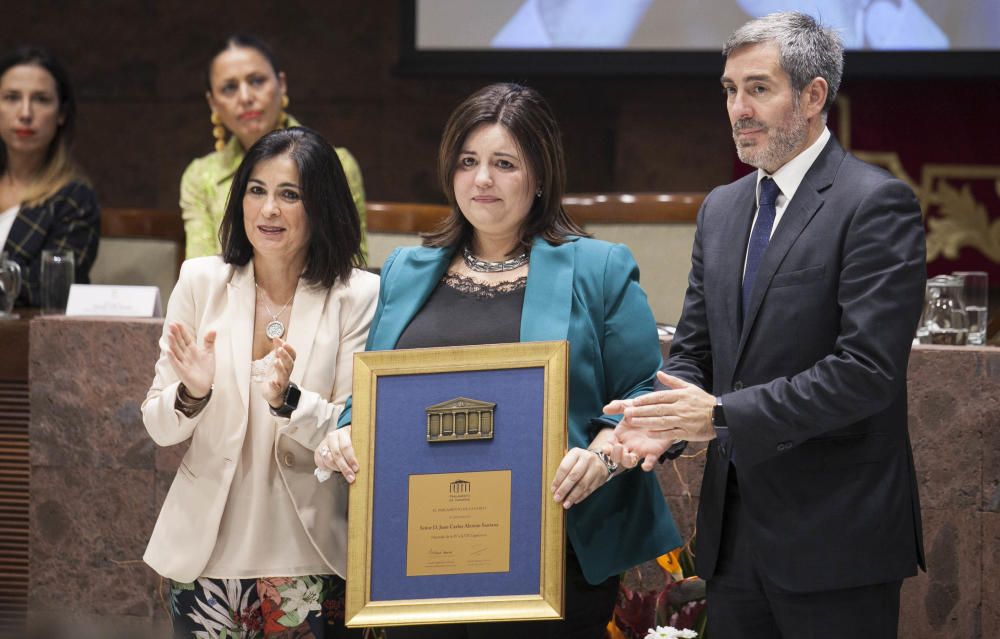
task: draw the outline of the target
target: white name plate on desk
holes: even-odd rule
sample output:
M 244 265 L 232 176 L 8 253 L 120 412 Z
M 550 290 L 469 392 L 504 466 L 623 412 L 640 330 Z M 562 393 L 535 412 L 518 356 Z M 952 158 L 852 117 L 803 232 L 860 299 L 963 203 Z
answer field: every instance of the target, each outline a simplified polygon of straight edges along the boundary
M 66 310 L 66 316 L 109 316 L 132 317 L 160 317 L 162 314 L 159 288 L 154 286 L 94 285 L 73 284 L 70 290 Z

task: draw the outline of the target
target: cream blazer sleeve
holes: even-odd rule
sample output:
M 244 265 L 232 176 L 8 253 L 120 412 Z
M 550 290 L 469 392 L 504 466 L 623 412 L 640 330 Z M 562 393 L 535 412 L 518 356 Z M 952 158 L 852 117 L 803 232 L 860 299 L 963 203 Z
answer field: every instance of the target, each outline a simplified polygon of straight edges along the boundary
M 141 408 L 144 424 L 153 441 L 161 446 L 171 446 L 189 439 L 205 414 L 205 409 L 192 418 L 188 418 L 174 407 L 180 381 L 166 355 L 168 349 L 167 334 L 170 324 L 176 322 L 183 325 L 200 340 L 204 338 L 204 331 L 198 331 L 201 316 L 199 308 L 205 302 L 195 293 L 206 292 L 204 272 L 217 268 L 220 276 L 227 269 L 219 258 L 205 258 L 185 262 L 182 266 L 180 277 L 170 296 L 159 345 L 160 355 L 156 364 L 154 379 Z M 208 403 L 218 402 L 214 392 Z

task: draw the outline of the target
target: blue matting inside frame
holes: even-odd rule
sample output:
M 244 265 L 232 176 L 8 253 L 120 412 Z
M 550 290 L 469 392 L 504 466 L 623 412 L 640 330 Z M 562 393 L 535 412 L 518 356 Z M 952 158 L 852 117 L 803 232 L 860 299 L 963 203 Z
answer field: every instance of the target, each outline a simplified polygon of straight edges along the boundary
M 528 368 L 378 377 L 377 384 L 371 575 L 371 601 L 388 600 L 536 594 L 540 591 L 540 535 L 542 482 L 551 480 L 542 476 L 542 426 L 544 415 L 544 368 Z M 409 475 L 417 474 L 508 470 L 512 470 L 510 572 L 406 577 L 406 552 Z M 430 443 L 426 441 L 426 407 L 461 396 L 497 404 L 493 440 Z

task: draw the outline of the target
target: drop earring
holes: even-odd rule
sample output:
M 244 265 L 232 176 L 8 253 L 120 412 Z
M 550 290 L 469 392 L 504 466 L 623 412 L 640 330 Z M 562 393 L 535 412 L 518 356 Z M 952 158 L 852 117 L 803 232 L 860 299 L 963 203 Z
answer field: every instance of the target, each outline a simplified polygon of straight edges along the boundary
M 212 134 L 215 141 L 215 151 L 222 151 L 225 146 L 225 128 L 221 125 L 221 120 L 216 112 L 212 111 L 210 120 L 213 126 Z
M 285 110 L 289 106 L 290 101 L 287 94 L 283 94 L 281 100 L 281 106 L 282 110 L 279 118 L 282 128 L 288 128 L 289 124 L 289 117 Z

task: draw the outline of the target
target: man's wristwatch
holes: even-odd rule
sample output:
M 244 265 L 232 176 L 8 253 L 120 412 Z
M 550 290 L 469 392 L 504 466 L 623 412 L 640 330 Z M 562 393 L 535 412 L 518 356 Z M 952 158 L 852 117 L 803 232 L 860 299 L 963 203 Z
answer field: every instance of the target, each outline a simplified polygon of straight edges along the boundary
M 282 405 L 278 408 L 270 407 L 270 411 L 273 416 L 280 417 L 289 417 L 293 411 L 297 408 L 301 394 L 299 387 L 290 381 L 285 392 Z
M 601 451 L 591 449 L 587 449 L 598 457 L 598 458 L 604 465 L 607 470 L 609 478 L 619 469 L 619 464 L 614 462 L 610 457 Z
M 712 412 L 712 426 L 715 428 L 723 428 L 727 427 L 724 409 L 721 396 L 717 396 L 715 405 Z

